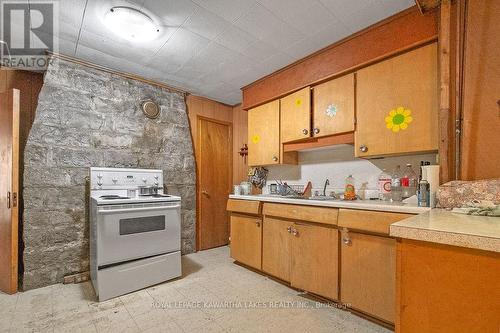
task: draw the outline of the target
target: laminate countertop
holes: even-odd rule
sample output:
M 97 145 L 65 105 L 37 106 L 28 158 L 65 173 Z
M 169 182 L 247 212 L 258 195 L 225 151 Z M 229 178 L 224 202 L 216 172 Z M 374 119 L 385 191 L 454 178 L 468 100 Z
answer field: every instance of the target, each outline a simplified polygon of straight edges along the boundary
M 455 213 L 442 209 L 433 209 L 429 211 L 395 223 L 390 226 L 390 236 L 443 244 L 476 249 L 496 252 L 500 252 L 500 217 L 477 216 Z
M 248 200 L 267 202 L 291 204 L 311 206 L 317 206 L 337 208 L 355 209 L 390 212 L 414 214 L 419 214 L 430 211 L 430 208 L 424 207 L 419 207 L 413 204 L 397 203 L 388 202 L 376 200 L 355 200 L 351 201 L 335 200 L 323 200 L 301 199 L 286 198 L 284 197 L 274 195 L 229 195 L 229 199 Z

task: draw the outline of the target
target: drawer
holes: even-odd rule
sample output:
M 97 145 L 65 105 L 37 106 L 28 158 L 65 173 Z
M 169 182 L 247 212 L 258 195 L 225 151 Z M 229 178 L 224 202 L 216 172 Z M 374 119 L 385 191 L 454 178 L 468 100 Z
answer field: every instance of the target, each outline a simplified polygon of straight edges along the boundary
M 229 199 L 227 203 L 227 211 L 234 212 L 242 213 L 259 215 L 261 212 L 261 206 L 262 206 L 260 201 L 244 200 Z
M 357 230 L 370 232 L 389 235 L 389 228 L 391 224 L 413 216 L 413 214 L 395 213 L 359 210 L 339 209 L 338 226 Z
M 110 267 L 97 270 L 97 281 L 93 281 L 99 301 L 103 301 L 154 285 L 178 277 L 182 275 L 181 266 L 181 256 L 180 251 L 171 253 L 133 261 Z
M 289 219 L 321 223 L 326 224 L 337 225 L 338 209 L 336 208 L 315 207 L 311 206 L 295 205 L 284 204 L 264 203 L 263 208 L 263 215 L 278 217 Z

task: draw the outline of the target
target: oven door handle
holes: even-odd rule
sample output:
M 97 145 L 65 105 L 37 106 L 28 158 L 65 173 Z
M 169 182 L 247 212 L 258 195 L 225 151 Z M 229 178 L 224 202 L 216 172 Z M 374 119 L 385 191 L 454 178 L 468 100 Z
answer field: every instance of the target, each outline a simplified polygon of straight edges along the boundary
M 115 214 L 120 213 L 137 212 L 154 211 L 161 210 L 165 210 L 176 209 L 181 207 L 181 205 L 177 204 L 176 205 L 168 206 L 145 207 L 135 208 L 114 209 L 106 210 L 99 210 L 98 213 L 101 214 Z

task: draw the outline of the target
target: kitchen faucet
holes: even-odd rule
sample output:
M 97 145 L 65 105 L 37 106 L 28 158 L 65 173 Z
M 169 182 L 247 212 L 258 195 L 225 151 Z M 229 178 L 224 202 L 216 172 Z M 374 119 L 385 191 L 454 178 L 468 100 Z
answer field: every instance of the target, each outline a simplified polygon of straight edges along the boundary
M 330 185 L 329 179 L 326 179 L 325 184 L 324 182 L 323 196 L 326 196 L 326 189 L 327 185 Z

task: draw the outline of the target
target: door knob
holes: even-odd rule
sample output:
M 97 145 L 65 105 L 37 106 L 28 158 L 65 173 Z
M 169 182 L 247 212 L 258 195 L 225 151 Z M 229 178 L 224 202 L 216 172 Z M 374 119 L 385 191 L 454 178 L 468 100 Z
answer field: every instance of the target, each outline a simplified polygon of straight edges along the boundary
M 308 130 L 307 129 L 303 129 L 302 132 L 305 136 L 306 135 L 308 134 Z
M 313 132 L 314 130 L 314 134 L 319 134 L 320 133 L 320 129 L 318 128 L 314 128 Z
M 360 151 L 364 153 L 366 153 L 368 151 L 368 147 L 365 145 L 361 145 L 359 148 Z
M 276 162 L 278 161 L 278 157 L 277 156 L 273 156 L 272 159 L 275 163 Z

